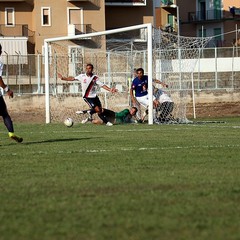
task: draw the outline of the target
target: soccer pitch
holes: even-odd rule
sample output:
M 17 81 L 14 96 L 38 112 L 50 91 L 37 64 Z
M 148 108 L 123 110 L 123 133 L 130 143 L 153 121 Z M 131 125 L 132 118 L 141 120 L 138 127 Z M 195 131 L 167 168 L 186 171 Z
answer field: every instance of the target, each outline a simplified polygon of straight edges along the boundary
M 15 124 L 15 131 L 24 138 L 24 142 L 20 145 L 8 139 L 6 130 L 2 123 L 0 127 L 1 147 L 0 170 L 1 174 L 0 189 L 0 239 L 101 239 L 144 239 L 240 239 L 240 140 L 240 118 L 219 119 L 225 123 L 216 123 L 180 125 L 117 125 L 112 127 L 76 124 L 72 128 L 68 128 L 61 124 Z

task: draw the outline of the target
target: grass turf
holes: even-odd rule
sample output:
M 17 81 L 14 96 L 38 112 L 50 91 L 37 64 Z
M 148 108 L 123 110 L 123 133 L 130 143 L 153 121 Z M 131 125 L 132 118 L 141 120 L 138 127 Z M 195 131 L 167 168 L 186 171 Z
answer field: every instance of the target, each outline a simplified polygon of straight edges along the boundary
M 145 239 L 240 239 L 240 233 L 240 203 L 240 145 L 239 141 L 240 129 L 240 118 L 223 119 L 227 122 L 222 123 L 179 125 L 122 125 L 110 127 L 87 125 L 75 125 L 71 128 L 67 128 L 62 124 L 41 125 L 37 124 L 15 124 L 16 133 L 24 137 L 24 141 L 21 145 L 7 139 L 6 129 L 1 124 L 0 191 L 0 239 Z

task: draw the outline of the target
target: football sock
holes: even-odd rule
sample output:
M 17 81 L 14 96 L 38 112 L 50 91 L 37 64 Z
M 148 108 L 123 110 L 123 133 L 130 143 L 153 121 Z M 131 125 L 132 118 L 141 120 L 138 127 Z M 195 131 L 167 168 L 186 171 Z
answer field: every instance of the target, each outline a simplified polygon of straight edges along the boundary
M 3 115 L 3 120 L 5 125 L 9 132 L 14 132 L 13 124 L 10 116 L 8 114 L 4 116 Z

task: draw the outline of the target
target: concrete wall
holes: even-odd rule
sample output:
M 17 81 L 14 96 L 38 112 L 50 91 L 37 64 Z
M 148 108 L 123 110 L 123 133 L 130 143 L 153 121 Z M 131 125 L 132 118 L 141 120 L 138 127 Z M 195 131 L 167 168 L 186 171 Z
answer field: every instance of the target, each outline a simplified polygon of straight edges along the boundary
M 196 91 L 195 93 L 196 109 L 197 117 L 209 117 L 236 116 L 240 116 L 240 90 L 213 90 L 211 91 Z M 15 122 L 45 123 L 45 95 L 27 95 L 17 96 L 17 95 L 12 99 L 5 97 L 6 104 L 7 103 L 9 112 Z M 52 102 L 52 106 L 56 106 L 56 110 L 52 112 L 57 115 L 58 121 L 62 122 L 65 117 L 72 117 L 76 121 L 80 122 L 79 116 L 76 116 L 75 111 L 88 108 L 86 104 L 81 97 L 69 97 L 61 101 L 61 105 L 56 104 Z M 188 96 L 187 115 L 188 119 L 193 117 L 192 95 L 190 92 Z M 127 107 L 127 106 L 115 108 L 112 105 L 110 108 L 116 111 Z M 61 112 L 59 109 L 60 105 L 61 107 Z M 101 102 L 104 102 L 103 98 Z

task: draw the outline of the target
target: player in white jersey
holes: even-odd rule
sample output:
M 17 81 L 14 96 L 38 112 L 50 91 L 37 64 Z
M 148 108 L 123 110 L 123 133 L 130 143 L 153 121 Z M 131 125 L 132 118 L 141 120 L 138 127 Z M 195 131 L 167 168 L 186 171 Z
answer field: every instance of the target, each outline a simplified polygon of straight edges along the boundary
M 0 116 L 2 116 L 3 120 L 4 123 L 9 132 L 8 134 L 10 138 L 16 141 L 17 142 L 22 142 L 23 140 L 24 139 L 18 136 L 14 133 L 14 129 L 12 121 L 10 116 L 8 113 L 7 109 L 6 104 L 2 95 L 2 91 L 0 91 Z M 13 98 L 13 91 L 11 91 L 9 87 L 5 84 L 2 78 L 3 64 L 0 60 L 0 86 L 9 97 Z M 2 47 L 0 43 L 0 56 L 2 53 Z
M 159 121 L 162 122 L 166 122 L 174 119 L 172 115 L 173 110 L 174 106 L 174 103 L 171 98 L 166 92 L 161 89 L 155 89 L 155 94 L 154 94 L 156 98 L 159 102 L 159 107 L 158 105 L 157 110 L 160 114 L 159 115 Z
M 91 121 L 92 117 L 91 116 L 95 113 L 97 113 L 100 118 L 105 124 L 109 126 L 112 125 L 107 119 L 104 114 L 104 111 L 101 104 L 99 97 L 97 96 L 97 92 L 98 86 L 103 88 L 108 91 L 114 93 L 118 91 L 114 88 L 110 88 L 99 80 L 99 77 L 93 73 L 93 65 L 89 63 L 89 64 L 86 65 L 86 72 L 77 76 L 73 77 L 64 77 L 60 74 L 58 74 L 58 76 L 61 80 L 70 81 L 79 81 L 81 82 L 83 98 L 85 102 L 89 105 L 90 109 L 88 111 L 91 117 L 83 121 L 83 123 L 87 121 L 87 120 Z M 84 113 L 86 112 L 82 112 L 80 113 Z

